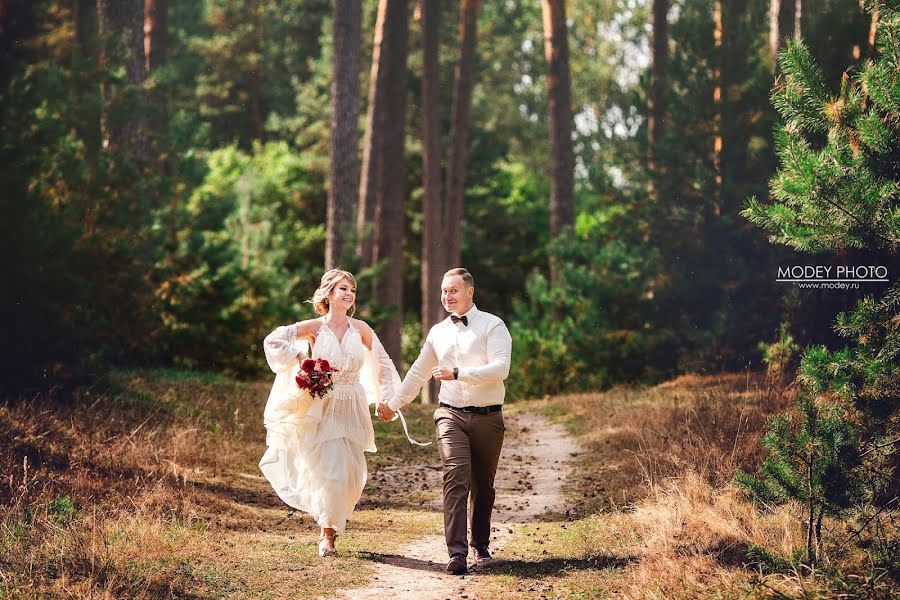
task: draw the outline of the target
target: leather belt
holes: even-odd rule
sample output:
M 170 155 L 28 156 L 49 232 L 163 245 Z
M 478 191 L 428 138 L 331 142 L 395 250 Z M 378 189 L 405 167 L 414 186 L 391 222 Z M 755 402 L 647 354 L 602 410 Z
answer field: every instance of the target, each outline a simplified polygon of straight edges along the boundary
M 457 410 L 468 413 L 483 415 L 498 412 L 502 410 L 502 405 L 495 405 L 480 407 L 470 406 L 462 407 L 458 407 L 443 403 L 438 403 L 442 407 Z

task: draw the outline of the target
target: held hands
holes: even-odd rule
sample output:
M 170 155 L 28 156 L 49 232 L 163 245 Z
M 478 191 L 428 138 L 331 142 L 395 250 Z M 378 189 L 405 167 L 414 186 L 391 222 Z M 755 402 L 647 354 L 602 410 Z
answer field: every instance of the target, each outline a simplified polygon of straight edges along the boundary
M 390 409 L 387 402 L 380 402 L 377 407 L 376 412 L 378 416 L 382 421 L 389 422 L 393 420 L 396 415 L 395 411 Z
M 454 369 L 450 367 L 441 366 L 437 366 L 432 369 L 432 377 L 436 380 L 454 380 Z
M 376 414 L 381 420 L 387 422 L 391 421 L 395 418 L 397 413 L 390 408 L 387 402 L 382 401 L 376 408 Z M 432 368 L 432 377 L 436 380 L 454 380 L 454 369 L 450 367 L 439 366 Z

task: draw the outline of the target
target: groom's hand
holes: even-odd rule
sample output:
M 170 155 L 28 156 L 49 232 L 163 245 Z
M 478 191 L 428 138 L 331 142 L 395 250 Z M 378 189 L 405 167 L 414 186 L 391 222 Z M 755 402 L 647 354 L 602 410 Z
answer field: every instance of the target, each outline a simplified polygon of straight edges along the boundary
M 388 422 L 393 420 L 395 416 L 395 411 L 391 410 L 386 402 L 381 402 L 377 407 L 376 412 L 379 418 L 384 421 Z
M 454 380 L 454 371 L 452 367 L 437 366 L 432 369 L 432 375 L 435 380 Z

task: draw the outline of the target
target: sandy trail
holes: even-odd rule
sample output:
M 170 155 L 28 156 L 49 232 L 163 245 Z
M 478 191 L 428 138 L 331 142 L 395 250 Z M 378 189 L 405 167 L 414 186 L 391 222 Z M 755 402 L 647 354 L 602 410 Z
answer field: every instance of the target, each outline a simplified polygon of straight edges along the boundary
M 496 497 L 492 523 L 491 551 L 495 558 L 502 561 L 504 546 L 512 533 L 514 524 L 534 521 L 547 512 L 565 512 L 562 486 L 570 470 L 569 460 L 579 449 L 560 425 L 552 424 L 539 414 L 505 414 L 507 431 L 495 481 Z M 335 597 L 356 599 L 439 600 L 475 597 L 472 584 L 477 572 L 461 577 L 448 574 L 444 569 L 448 558 L 443 534 L 425 536 L 407 545 L 402 555 L 371 555 L 378 562 L 377 573 L 366 587 L 342 590 Z M 432 486 L 440 487 L 440 472 L 427 468 L 425 477 Z M 429 507 L 437 511 L 442 510 L 439 501 Z

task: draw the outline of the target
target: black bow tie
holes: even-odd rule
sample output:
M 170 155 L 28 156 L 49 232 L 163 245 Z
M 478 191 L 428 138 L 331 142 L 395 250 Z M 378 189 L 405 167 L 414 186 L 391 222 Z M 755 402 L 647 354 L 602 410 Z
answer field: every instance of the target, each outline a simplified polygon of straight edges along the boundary
M 467 326 L 468 322 L 468 320 L 466 316 L 461 316 L 451 315 L 451 319 L 454 324 L 460 321 L 462 322 L 464 326 Z

